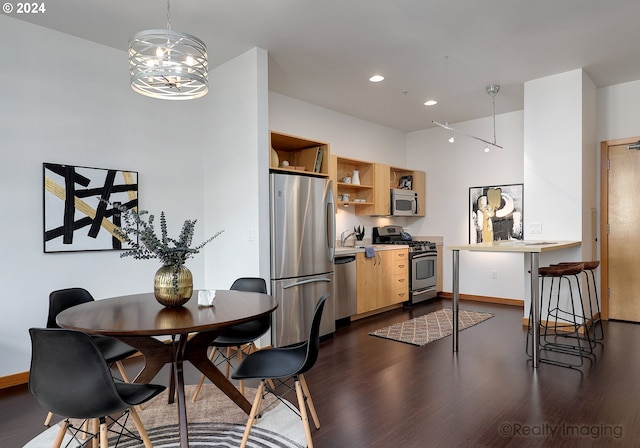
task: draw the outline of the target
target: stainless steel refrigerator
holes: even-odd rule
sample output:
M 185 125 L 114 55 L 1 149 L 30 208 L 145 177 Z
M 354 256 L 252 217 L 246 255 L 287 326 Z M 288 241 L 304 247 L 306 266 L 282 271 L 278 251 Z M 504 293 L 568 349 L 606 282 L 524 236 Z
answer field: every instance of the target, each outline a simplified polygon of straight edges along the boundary
M 278 307 L 273 315 L 272 326 L 272 343 L 274 347 L 281 347 L 301 342 L 307 339 L 314 308 L 319 298 L 326 292 L 331 293 L 323 312 L 320 334 L 325 335 L 335 332 L 334 297 L 335 206 L 331 180 L 303 175 L 270 173 L 271 261 L 271 294 L 277 299 Z

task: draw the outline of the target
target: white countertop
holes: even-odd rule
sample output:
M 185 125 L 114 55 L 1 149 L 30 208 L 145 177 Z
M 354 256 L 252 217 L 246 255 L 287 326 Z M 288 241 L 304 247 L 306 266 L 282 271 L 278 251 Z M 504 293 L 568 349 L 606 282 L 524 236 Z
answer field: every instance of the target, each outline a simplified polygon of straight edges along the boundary
M 389 250 L 408 248 L 408 246 L 397 245 L 387 244 L 370 244 L 361 246 L 353 247 L 349 246 L 345 247 L 339 247 L 339 246 L 335 248 L 335 256 L 350 255 L 363 252 L 365 251 L 364 247 L 373 247 L 376 251 Z
M 564 249 L 581 245 L 581 241 L 568 241 L 564 240 L 560 241 L 548 240 L 506 240 L 499 241 L 447 246 L 447 249 L 452 250 L 482 251 L 487 252 L 543 252 Z

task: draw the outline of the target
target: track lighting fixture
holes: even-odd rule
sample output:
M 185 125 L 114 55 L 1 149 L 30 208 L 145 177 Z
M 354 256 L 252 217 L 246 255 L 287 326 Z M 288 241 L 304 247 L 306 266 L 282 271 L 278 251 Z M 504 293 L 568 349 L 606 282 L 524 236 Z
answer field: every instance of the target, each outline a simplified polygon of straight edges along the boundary
M 456 133 L 462 135 L 478 140 L 485 144 L 484 152 L 489 152 L 490 146 L 502 149 L 504 148 L 496 143 L 495 120 L 495 97 L 500 90 L 500 86 L 496 84 L 493 84 L 486 87 L 486 92 L 492 97 L 493 103 L 493 129 L 494 133 L 493 142 L 483 139 L 467 133 L 461 131 L 448 124 L 448 122 L 442 123 L 436 121 L 432 121 L 432 123 L 445 129 L 449 130 L 453 132 L 453 136 L 449 140 L 452 144 L 455 140 Z

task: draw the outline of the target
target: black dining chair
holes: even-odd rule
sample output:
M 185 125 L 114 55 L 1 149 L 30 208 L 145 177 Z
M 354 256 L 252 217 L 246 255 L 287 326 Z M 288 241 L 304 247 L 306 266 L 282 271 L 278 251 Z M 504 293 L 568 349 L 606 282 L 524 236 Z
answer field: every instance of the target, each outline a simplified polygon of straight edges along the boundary
M 94 301 L 93 297 L 86 289 L 76 287 L 52 291 L 49 296 L 49 306 L 47 322 L 47 328 L 60 328 L 55 319 L 59 313 L 71 307 L 84 303 Z M 92 338 L 98 347 L 102 355 L 105 359 L 108 365 L 115 364 L 123 380 L 128 383 L 130 382 L 128 375 L 121 361 L 136 353 L 136 349 L 114 338 L 102 335 L 91 335 Z M 49 426 L 54 413 L 49 412 L 45 421 L 45 426 Z
M 145 429 L 134 407 L 151 399 L 163 391 L 165 386 L 150 384 L 136 384 L 116 382 L 111 375 L 110 369 L 94 339 L 85 333 L 74 330 L 54 328 L 31 328 L 29 331 L 32 344 L 32 353 L 29 380 L 29 391 L 43 407 L 65 418 L 54 444 L 54 448 L 59 448 L 68 429 L 76 430 L 72 437 L 76 437 L 79 427 L 73 426 L 69 419 L 99 420 L 99 434 L 100 448 L 108 448 L 108 435 L 107 418 L 111 419 L 115 415 L 130 415 L 141 439 L 147 448 L 152 446 Z M 121 436 L 136 437 L 130 432 L 121 432 Z
M 231 378 L 239 380 L 259 379 L 260 383 L 250 413 L 240 447 L 246 447 L 250 432 L 255 420 L 259 418 L 262 401 L 266 393 L 272 393 L 289 407 L 293 409 L 291 405 L 282 398 L 287 392 L 295 390 L 298 403 L 298 411 L 303 423 L 308 448 L 313 448 L 311 433 L 306 407 L 308 406 L 316 428 L 321 426 L 305 379 L 303 374 L 313 367 L 318 357 L 320 341 L 319 333 L 322 314 L 329 293 L 325 293 L 319 300 L 315 308 L 312 322 L 307 341 L 295 345 L 261 350 L 248 355 L 240 364 L 235 371 Z M 278 387 L 274 387 L 268 383 L 270 379 L 278 381 Z M 293 388 L 290 384 L 291 379 L 294 383 Z M 278 389 L 285 391 L 281 395 Z
M 244 350 L 250 353 L 256 350 L 255 341 L 264 335 L 271 328 L 271 316 L 266 316 L 249 322 L 236 325 L 225 330 L 222 335 L 218 337 L 213 341 L 210 359 L 214 361 L 217 351 L 223 357 L 226 364 L 226 377 L 229 378 L 232 359 L 232 350 L 235 350 L 239 362 L 242 361 Z M 235 280 L 230 289 L 231 290 L 255 292 L 267 294 L 267 287 L 264 279 L 257 277 L 242 277 Z M 195 402 L 205 380 L 205 376 L 201 375 L 200 379 L 195 389 L 192 402 Z M 240 380 L 239 385 L 240 392 L 244 395 L 244 382 Z M 226 353 L 222 350 L 226 348 Z

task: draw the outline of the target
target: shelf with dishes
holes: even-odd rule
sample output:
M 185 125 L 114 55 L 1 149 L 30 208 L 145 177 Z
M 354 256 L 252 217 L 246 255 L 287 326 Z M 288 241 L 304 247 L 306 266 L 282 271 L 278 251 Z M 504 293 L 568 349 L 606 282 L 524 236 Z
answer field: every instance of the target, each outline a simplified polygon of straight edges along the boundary
M 354 210 L 356 215 L 375 216 L 389 216 L 391 211 L 390 204 L 390 189 L 403 189 L 416 191 L 417 197 L 417 216 L 425 216 L 425 201 L 426 185 L 425 172 L 398 167 L 385 164 L 354 159 L 331 154 L 331 163 L 329 167 L 329 176 L 334 182 L 337 205 L 355 205 Z M 345 193 L 348 199 L 345 201 Z
M 335 183 L 336 204 L 345 206 L 352 205 L 356 207 L 356 214 L 367 214 L 362 211 L 367 210 L 375 203 L 374 181 L 375 179 L 374 172 L 374 164 L 370 162 L 335 156 L 331 156 L 330 172 L 330 176 Z
M 341 182 L 336 182 L 336 200 L 339 205 L 373 205 L 373 186 L 369 185 L 356 184 Z

